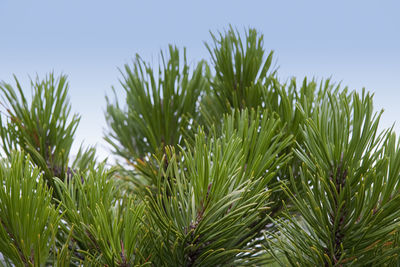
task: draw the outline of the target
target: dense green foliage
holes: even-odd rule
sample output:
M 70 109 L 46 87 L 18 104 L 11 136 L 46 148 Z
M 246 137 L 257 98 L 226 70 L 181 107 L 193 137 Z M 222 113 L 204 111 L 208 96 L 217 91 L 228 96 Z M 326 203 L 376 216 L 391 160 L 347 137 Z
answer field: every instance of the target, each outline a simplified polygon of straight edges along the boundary
M 125 97 L 121 105 L 119 88 L 114 88 L 115 100 L 107 98 L 106 117 L 108 128 L 104 137 L 117 161 L 114 165 L 97 161 L 95 148 L 81 149 L 74 158 L 70 153 L 80 116 L 71 114 L 66 76 L 39 78 L 31 82 L 32 95 L 29 100 L 16 77 L 16 87 L 4 82 L 0 83 L 2 97 L 0 182 L 0 266 L 314 266 L 392 266 L 400 264 L 400 208 L 400 145 L 391 129 L 380 132 L 379 123 L 380 115 L 373 108 L 373 96 L 365 90 L 358 92 L 339 87 L 328 80 L 319 83 L 305 79 L 298 85 L 295 78 L 282 83 L 273 67 L 273 52 L 265 53 L 262 36 L 253 29 L 246 31 L 244 36 L 231 27 L 227 31 L 212 35 L 212 42 L 206 45 L 212 61 L 201 61 L 192 67 L 187 62 L 185 49 L 182 54 L 174 45 L 163 53 L 157 70 L 137 55 L 132 64 L 121 69 L 121 87 Z

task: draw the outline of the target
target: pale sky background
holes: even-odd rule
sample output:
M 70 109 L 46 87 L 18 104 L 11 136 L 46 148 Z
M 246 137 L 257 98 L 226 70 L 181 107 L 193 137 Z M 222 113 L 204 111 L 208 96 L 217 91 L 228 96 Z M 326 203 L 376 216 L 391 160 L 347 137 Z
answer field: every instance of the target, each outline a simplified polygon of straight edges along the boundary
M 358 90 L 363 88 L 375 92 L 375 107 L 385 109 L 382 121 L 382 127 L 389 127 L 396 121 L 400 122 L 400 1 L 217 1 L 144 1 L 53 1 L 8 1 L 0 0 L 0 81 L 13 82 L 12 74 L 16 74 L 30 95 L 28 76 L 44 76 L 53 69 L 56 74 L 64 73 L 69 76 L 72 111 L 80 114 L 82 118 L 77 133 L 73 151 L 76 151 L 82 141 L 89 145 L 97 145 L 100 157 L 108 155 L 108 145 L 101 139 L 106 125 L 104 117 L 105 95 L 112 96 L 111 86 L 115 86 L 118 93 L 123 93 L 118 81 L 120 77 L 118 68 L 131 61 L 137 52 L 146 60 L 157 64 L 159 49 L 166 49 L 169 43 L 187 47 L 189 59 L 194 63 L 209 56 L 203 42 L 211 40 L 209 31 L 223 31 L 230 24 L 237 28 L 254 27 L 264 34 L 266 51 L 275 50 L 275 64 L 280 67 L 278 74 L 282 81 L 294 76 L 301 80 L 305 77 L 328 78 Z M 399 132 L 400 126 L 394 128 Z

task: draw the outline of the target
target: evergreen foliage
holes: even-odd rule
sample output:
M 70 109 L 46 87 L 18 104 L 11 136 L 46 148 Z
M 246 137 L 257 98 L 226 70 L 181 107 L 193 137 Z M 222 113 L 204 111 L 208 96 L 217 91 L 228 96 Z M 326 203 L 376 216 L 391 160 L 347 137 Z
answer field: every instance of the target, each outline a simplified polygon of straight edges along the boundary
M 80 116 L 71 114 L 66 76 L 50 74 L 42 80 L 38 77 L 31 81 L 32 96 L 29 100 L 17 78 L 14 86 L 4 82 L 0 83 L 2 113 L 0 117 L 1 160 L 0 165 L 0 266 L 366 266 L 399 266 L 400 234 L 400 145 L 392 129 L 382 131 L 379 127 L 380 112 L 373 110 L 373 94 L 348 90 L 327 80 L 319 83 L 305 79 L 298 85 L 295 78 L 283 83 L 273 67 L 273 52 L 267 53 L 263 46 L 263 35 L 251 28 L 243 35 L 231 27 L 226 31 L 211 35 L 212 43 L 206 44 L 211 60 L 188 65 L 185 49 L 182 54 L 175 46 L 169 46 L 167 53 L 161 52 L 158 70 L 137 55 L 132 65 L 126 65 L 121 70 L 121 85 L 125 98 L 121 104 L 119 89 L 114 88 L 115 102 L 108 99 L 105 115 L 108 126 L 104 137 L 117 160 L 115 164 L 97 161 L 95 148 L 81 148 L 74 158 L 70 153 Z
M 68 167 L 69 155 L 74 138 L 75 132 L 79 123 L 80 118 L 76 113 L 70 119 L 71 106 L 67 96 L 68 88 L 67 77 L 63 75 L 56 79 L 51 72 L 43 81 L 37 77 L 35 81 L 31 80 L 32 96 L 30 105 L 16 76 L 15 79 L 17 89 L 14 89 L 10 84 L 3 82 L 0 85 L 0 89 L 3 93 L 5 103 L 2 103 L 6 110 L 6 121 L 1 123 L 0 134 L 2 145 L 2 149 L 9 158 L 13 150 L 20 150 L 25 151 L 39 168 L 44 171 L 44 177 L 49 185 L 53 185 L 53 177 L 58 177 L 64 179 L 67 175 L 71 176 L 73 170 Z M 84 151 L 82 147 L 73 165 L 79 165 L 81 160 L 84 162 L 95 161 L 94 149 L 90 148 Z
M 0 193 L 0 244 L 1 252 L 6 259 L 5 263 L 12 263 L 18 266 L 28 266 L 32 265 L 39 266 L 43 265 L 52 257 L 56 255 L 58 248 L 54 248 L 56 236 L 61 215 L 58 206 L 52 204 L 52 189 L 45 186 L 43 178 L 38 168 L 33 168 L 29 161 L 25 158 L 23 153 L 10 153 L 10 159 L 3 159 L 0 165 L 0 183 L 2 186 Z

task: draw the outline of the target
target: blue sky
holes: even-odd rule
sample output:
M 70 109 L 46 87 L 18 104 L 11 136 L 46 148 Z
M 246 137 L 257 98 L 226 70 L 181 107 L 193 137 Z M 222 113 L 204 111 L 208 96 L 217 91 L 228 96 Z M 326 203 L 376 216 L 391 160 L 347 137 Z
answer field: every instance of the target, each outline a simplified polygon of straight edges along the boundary
M 0 2 L 0 80 L 12 83 L 12 74 L 16 74 L 29 93 L 28 75 L 42 77 L 52 70 L 57 74 L 62 73 L 69 75 L 72 110 L 82 115 L 81 123 L 76 134 L 75 152 L 81 142 L 93 145 L 97 144 L 101 156 L 107 156 L 107 144 L 101 139 L 106 125 L 104 118 L 105 95 L 111 95 L 111 85 L 122 93 L 118 80 L 120 76 L 118 68 L 131 61 L 137 52 L 146 60 L 156 65 L 160 49 L 166 49 L 169 43 L 187 47 L 189 58 L 193 63 L 209 56 L 203 43 L 210 40 L 209 31 L 223 31 L 230 24 L 241 29 L 245 27 L 254 27 L 264 34 L 266 50 L 275 50 L 275 62 L 282 80 L 295 76 L 301 79 L 305 76 L 319 79 L 330 77 L 334 80 L 357 90 L 366 89 L 375 92 L 375 107 L 385 109 L 382 121 L 382 127 L 389 127 L 397 120 L 400 125 L 400 87 L 398 81 L 400 77 L 400 4 L 393 1 L 207 1 L 42 1 L 1 1 Z M 399 125 L 394 128 L 399 132 Z

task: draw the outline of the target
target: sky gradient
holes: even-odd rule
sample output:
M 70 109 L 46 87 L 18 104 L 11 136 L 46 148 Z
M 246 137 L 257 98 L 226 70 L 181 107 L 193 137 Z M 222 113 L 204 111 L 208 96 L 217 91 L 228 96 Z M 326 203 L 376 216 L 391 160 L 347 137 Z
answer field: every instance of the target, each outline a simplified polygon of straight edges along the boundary
M 383 128 L 389 127 L 396 121 L 400 124 L 400 27 L 400 4 L 395 1 L 276 1 L 77 1 L 1 1 L 0 2 L 0 80 L 13 84 L 12 74 L 16 74 L 30 95 L 29 77 L 43 77 L 51 71 L 67 74 L 69 78 L 72 111 L 80 114 L 82 118 L 76 136 L 73 152 L 77 150 L 81 142 L 90 145 L 97 145 L 100 157 L 109 155 L 107 144 L 101 138 L 106 127 L 104 112 L 106 104 L 105 95 L 112 96 L 112 86 L 122 95 L 122 89 L 118 82 L 121 77 L 118 69 L 131 62 L 136 52 L 154 65 L 158 64 L 159 49 L 165 49 L 171 43 L 181 47 L 186 46 L 190 63 L 210 58 L 203 43 L 211 40 L 209 32 L 223 31 L 229 24 L 241 30 L 252 26 L 264 35 L 266 51 L 275 50 L 274 65 L 279 68 L 278 74 L 282 82 L 295 75 L 301 81 L 305 76 L 320 79 L 331 77 L 333 81 L 340 82 L 352 89 L 360 90 L 364 87 L 375 94 L 375 105 L 377 109 L 385 109 L 381 124 Z M 396 125 L 395 131 L 400 132 L 400 125 Z

